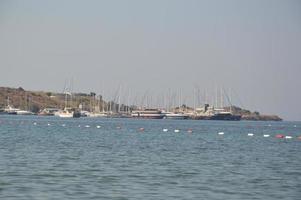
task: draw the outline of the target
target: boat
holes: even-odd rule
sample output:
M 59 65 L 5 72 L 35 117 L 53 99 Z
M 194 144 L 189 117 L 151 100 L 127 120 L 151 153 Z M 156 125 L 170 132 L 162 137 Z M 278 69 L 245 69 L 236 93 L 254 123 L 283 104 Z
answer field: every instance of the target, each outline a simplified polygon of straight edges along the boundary
M 157 109 L 146 109 L 142 110 L 133 110 L 131 114 L 131 117 L 135 118 L 139 118 L 156 119 L 163 119 L 165 115 L 163 114 L 161 110 Z
M 15 108 L 9 105 L 8 104 L 4 110 L 4 113 L 14 115 L 16 115 L 19 110 L 20 112 L 20 109 Z
M 69 108 L 65 107 L 63 110 L 60 110 L 54 114 L 57 116 L 63 118 L 73 118 L 74 112 Z
M 19 115 L 34 115 L 34 113 L 26 110 L 18 110 L 16 114 Z
M 197 108 L 196 110 L 196 114 L 193 118 L 193 119 L 204 120 L 218 120 L 233 121 L 237 121 L 241 120 L 241 115 L 237 115 L 232 113 L 231 109 L 230 107 L 230 111 L 227 111 L 223 108 L 214 108 L 213 106 L 209 106 L 209 104 L 204 104 L 206 105 L 202 108 Z
M 87 117 L 107 117 L 107 114 L 102 112 L 89 112 L 85 113 Z
M 182 120 L 184 119 L 188 119 L 189 116 L 188 115 L 183 113 L 167 112 L 162 112 L 164 115 L 164 119 L 178 119 Z
M 215 112 L 212 116 L 211 115 L 209 119 L 212 120 L 220 120 L 233 121 L 237 121 L 241 120 L 241 115 L 234 115 L 233 113 L 226 111 L 221 111 L 216 113 Z
M 14 107 L 10 105 L 10 100 L 8 96 L 7 101 L 7 105 L 4 109 L 4 113 L 7 114 L 16 115 L 19 110 L 20 112 L 20 109 L 14 108 Z
M 39 112 L 38 115 L 43 116 L 54 116 L 57 111 L 58 113 L 59 109 L 55 108 L 45 108 Z
M 66 106 L 68 106 L 68 95 L 72 96 L 70 92 L 65 92 L 65 106 L 63 110 L 59 110 L 59 111 L 55 113 L 55 117 L 56 116 L 63 118 L 79 118 L 81 115 L 82 114 L 78 111 L 72 108 Z

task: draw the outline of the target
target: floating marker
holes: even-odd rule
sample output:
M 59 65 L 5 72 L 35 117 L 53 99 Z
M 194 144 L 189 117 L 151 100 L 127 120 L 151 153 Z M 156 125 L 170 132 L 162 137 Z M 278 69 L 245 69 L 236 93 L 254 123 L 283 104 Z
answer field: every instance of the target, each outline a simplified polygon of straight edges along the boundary
M 273 125 L 270 124 L 267 126 L 271 127 Z
M 139 131 L 142 132 L 145 130 L 142 126 L 140 129 L 139 127 Z
M 64 127 L 67 125 L 63 124 L 61 125 Z
M 174 131 L 175 133 L 179 133 L 181 131 L 179 129 L 175 129 Z
M 78 127 L 81 127 L 81 125 L 78 125 Z
M 168 132 L 168 129 L 163 129 L 163 132 Z
M 286 137 L 282 134 L 278 134 L 274 137 L 279 138 L 283 138 Z
M 219 132 L 218 135 L 224 135 L 224 132 Z
M 254 134 L 252 133 L 248 133 L 248 136 L 254 136 Z
M 95 127 L 98 128 L 98 129 L 102 127 L 98 125 Z
M 301 140 L 301 136 L 299 136 L 298 139 Z
M 294 125 L 294 127 L 297 127 L 297 125 Z
M 192 133 L 193 132 L 192 129 L 188 129 L 187 131 L 188 133 Z
M 263 137 L 270 137 L 270 135 L 266 134 L 264 134 Z
M 50 126 L 52 124 L 49 123 L 46 125 Z
M 32 124 L 37 125 L 37 123 L 35 122 Z
M 91 126 L 87 125 L 84 127 L 88 128 Z
M 119 126 L 115 127 L 118 129 L 121 129 L 121 127 Z
M 292 136 L 285 136 L 286 139 L 292 139 Z

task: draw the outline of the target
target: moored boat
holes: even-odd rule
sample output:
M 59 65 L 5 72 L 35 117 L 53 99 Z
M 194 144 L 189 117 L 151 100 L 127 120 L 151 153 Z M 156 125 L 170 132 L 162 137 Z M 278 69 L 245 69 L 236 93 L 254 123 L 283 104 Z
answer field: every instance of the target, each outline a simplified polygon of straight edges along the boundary
M 35 113 L 25 110 L 18 110 L 16 114 L 19 115 L 34 115 Z
M 71 109 L 65 108 L 63 109 L 65 110 L 59 110 L 59 111 L 55 113 L 55 115 L 60 117 L 63 118 L 72 118 L 74 113 Z
M 209 119 L 212 120 L 220 120 L 233 121 L 237 121 L 241 120 L 241 115 L 235 115 L 230 112 L 222 111 L 224 112 L 218 112 L 212 115 L 212 117 L 211 115 Z
M 143 110 L 136 110 L 132 111 L 131 116 L 131 117 L 135 118 L 139 118 L 156 119 L 163 119 L 165 115 L 160 111 L 162 110 L 154 109 L 145 109 Z
M 189 116 L 187 114 L 181 113 L 167 112 L 163 112 L 165 120 L 166 119 L 178 119 L 182 120 L 184 119 L 188 119 Z

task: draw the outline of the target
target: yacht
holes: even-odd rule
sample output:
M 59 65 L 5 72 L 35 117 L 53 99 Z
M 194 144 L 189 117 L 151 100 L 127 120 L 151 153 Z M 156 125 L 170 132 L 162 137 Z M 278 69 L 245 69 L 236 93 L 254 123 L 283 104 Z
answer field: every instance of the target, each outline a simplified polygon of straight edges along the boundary
M 34 115 L 34 113 L 26 110 L 18 110 L 16 114 L 19 115 Z
M 9 114 L 11 114 L 16 115 L 19 110 L 20 112 L 20 109 L 15 108 L 11 106 L 8 104 L 4 110 L 4 113 Z
M 162 114 L 161 110 L 155 109 L 145 109 L 143 110 L 133 110 L 131 114 L 131 117 L 135 118 L 139 118 L 156 119 L 163 119 L 165 115 L 163 114 Z
M 20 109 L 14 108 L 14 107 L 10 105 L 10 99 L 8 96 L 7 101 L 7 105 L 4 110 L 4 113 L 9 114 L 11 114 L 16 115 L 19 110 L 20 112 Z
M 231 112 L 231 110 L 229 111 L 227 111 L 223 108 L 214 108 L 213 106 L 209 106 L 209 104 L 204 104 L 206 105 L 202 108 L 197 108 L 196 110 L 196 114 L 195 119 L 204 120 L 220 120 L 233 121 L 237 121 L 241 120 L 241 115 L 236 115 Z
M 55 115 L 60 117 L 63 118 L 72 118 L 74 116 L 74 112 L 69 108 L 66 108 L 65 106 L 64 110 L 59 110 L 59 111 L 55 113 Z
M 90 112 L 86 113 L 87 117 L 107 117 L 107 114 L 103 112 Z
M 187 114 L 181 113 L 167 112 L 163 112 L 165 120 L 166 119 L 188 119 L 189 116 Z

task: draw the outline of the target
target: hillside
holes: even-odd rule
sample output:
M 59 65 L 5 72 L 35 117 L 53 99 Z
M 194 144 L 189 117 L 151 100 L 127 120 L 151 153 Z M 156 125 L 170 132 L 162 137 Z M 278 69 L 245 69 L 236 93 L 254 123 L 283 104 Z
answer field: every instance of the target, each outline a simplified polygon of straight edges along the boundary
M 283 121 L 281 120 L 283 119 L 276 115 L 271 115 L 261 114 L 258 112 L 252 112 L 248 110 L 244 109 L 234 106 L 232 106 L 231 109 L 234 114 L 237 114 L 242 116 L 242 120 L 262 121 Z M 230 111 L 230 107 L 225 107 L 225 110 Z
M 4 108 L 7 104 L 7 100 L 9 96 L 10 105 L 20 109 L 29 110 L 36 113 L 40 110 L 46 108 L 64 108 L 65 102 L 65 94 L 61 93 L 46 92 L 40 91 L 26 91 L 20 87 L 18 88 L 0 87 L 0 108 Z M 68 105 L 69 107 L 78 108 L 80 104 L 84 110 L 92 111 L 90 109 L 97 107 L 101 110 L 103 104 L 106 109 L 109 103 L 112 110 L 117 110 L 118 105 L 113 102 L 103 102 L 101 96 L 97 96 L 92 91 L 90 94 L 82 93 L 76 93 L 72 95 L 72 101 L 72 105 Z M 263 115 L 258 112 L 254 112 L 234 106 L 232 106 L 231 109 L 234 114 L 238 114 L 242 116 L 242 120 L 269 121 L 280 121 L 282 120 L 279 116 L 275 115 Z M 193 109 L 184 105 L 180 110 L 188 110 L 192 111 Z M 126 106 L 121 104 L 121 110 L 125 110 Z M 230 111 L 230 107 L 225 107 L 225 110 Z M 180 108 L 176 107 L 175 111 Z
M 7 99 L 9 96 L 9 101 L 12 106 L 22 109 L 29 110 L 36 113 L 41 109 L 46 108 L 63 108 L 65 104 L 65 95 L 61 93 L 41 92 L 25 91 L 22 87 L 16 88 L 0 87 L 0 108 L 6 107 L 7 103 Z M 77 107 L 81 104 L 84 109 L 89 109 L 91 106 L 102 105 L 102 101 L 96 100 L 95 93 L 88 94 L 81 93 L 72 95 L 72 105 L 67 106 L 73 107 Z M 95 96 L 91 97 L 91 94 Z

